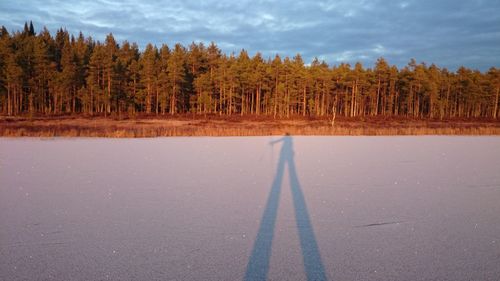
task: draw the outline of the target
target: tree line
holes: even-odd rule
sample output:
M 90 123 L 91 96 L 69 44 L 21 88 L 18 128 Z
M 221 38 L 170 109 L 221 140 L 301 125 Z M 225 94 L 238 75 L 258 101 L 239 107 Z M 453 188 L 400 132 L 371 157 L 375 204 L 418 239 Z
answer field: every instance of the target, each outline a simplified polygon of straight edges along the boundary
M 206 46 L 202 43 L 193 43 L 186 47 L 180 44 L 170 47 L 164 44 L 159 47 L 148 44 L 142 52 L 136 43 L 123 42 L 118 44 L 112 34 L 107 35 L 104 42 L 97 41 L 80 33 L 76 38 L 61 27 L 53 37 L 45 27 L 37 35 L 31 22 L 26 23 L 23 30 L 9 33 L 3 25 L 0 31 L 0 111 L 2 115 L 12 116 L 26 114 L 49 115 L 70 114 L 100 115 L 145 113 L 150 114 L 200 113 L 269 115 L 275 117 L 340 115 L 349 117 L 364 116 L 403 116 L 417 118 L 497 118 L 499 113 L 500 71 L 494 67 L 485 72 L 462 67 L 453 72 L 432 64 L 418 63 L 413 59 L 402 68 L 391 65 L 383 58 L 378 59 L 373 68 L 364 68 L 360 62 L 352 66 L 346 63 L 330 66 L 317 58 L 307 65 L 300 56 L 265 58 L 259 53 L 251 57 L 244 49 L 238 54 L 223 54 L 214 42 Z

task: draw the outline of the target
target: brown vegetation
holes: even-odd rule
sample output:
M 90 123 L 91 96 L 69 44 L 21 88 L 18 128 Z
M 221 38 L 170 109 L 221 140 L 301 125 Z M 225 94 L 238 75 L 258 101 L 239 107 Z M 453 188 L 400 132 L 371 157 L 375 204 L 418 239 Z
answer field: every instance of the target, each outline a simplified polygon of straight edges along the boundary
M 188 114 L 162 118 L 144 116 L 140 118 L 130 118 L 76 117 L 39 117 L 35 118 L 23 117 L 0 117 L 0 136 L 21 137 L 137 137 L 184 136 L 255 136 L 280 135 L 287 133 L 294 135 L 500 135 L 500 122 L 485 119 L 471 120 L 454 119 L 450 120 L 430 120 L 383 118 L 338 118 L 332 127 L 331 120 L 324 118 L 318 118 L 296 117 L 288 119 L 274 119 L 263 116 L 233 116 L 207 115 L 205 116 Z

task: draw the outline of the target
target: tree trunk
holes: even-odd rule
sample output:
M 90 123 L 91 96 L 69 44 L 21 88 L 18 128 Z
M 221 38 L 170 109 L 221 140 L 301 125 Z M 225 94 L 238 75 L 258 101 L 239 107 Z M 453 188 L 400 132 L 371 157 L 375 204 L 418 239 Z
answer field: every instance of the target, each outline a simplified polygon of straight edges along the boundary
M 307 115 L 306 114 L 306 86 L 304 86 L 303 93 L 303 116 Z
M 274 107 L 274 117 L 273 117 L 275 120 L 277 112 L 278 94 L 278 78 L 276 78 L 275 81 L 275 90 Z
M 495 102 L 494 113 L 493 118 L 496 119 L 497 119 L 498 114 L 498 110 L 499 96 L 499 87 L 497 87 L 496 90 L 496 97 Z
M 379 106 L 380 92 L 381 82 L 380 78 L 378 79 L 377 92 L 376 101 L 375 114 L 377 117 L 379 110 Z
M 7 83 L 7 113 L 10 117 L 12 114 L 12 103 L 11 92 L 11 88 L 10 83 Z
M 156 89 L 156 107 L 155 105 L 156 109 L 156 115 L 158 115 L 159 111 L 158 112 L 159 108 L 158 106 L 159 102 L 159 91 L 157 86 Z
M 231 84 L 229 92 L 229 108 L 228 106 L 229 115 L 233 114 L 232 113 L 232 97 L 233 89 L 234 85 L 233 87 L 233 83 L 231 80 Z
M 255 106 L 256 114 L 259 115 L 260 115 L 260 110 L 261 104 L 260 106 L 261 102 L 260 100 L 261 98 L 260 94 L 261 88 L 261 86 L 260 83 L 257 89 L 256 96 L 256 108 Z
M 108 87 L 106 103 L 106 112 L 109 113 L 110 113 L 110 105 L 111 89 L 111 71 L 108 71 Z
M 354 115 L 354 111 L 355 107 L 354 109 L 355 97 L 355 93 L 357 85 L 357 81 L 355 82 L 353 82 L 352 92 L 351 99 L 351 104 L 350 117 L 353 117 Z
M 149 81 L 147 85 L 147 89 L 146 106 L 146 113 L 149 114 L 151 113 L 151 85 Z
M 175 80 L 173 84 L 172 99 L 171 97 L 170 111 L 171 115 L 175 114 L 176 100 L 176 85 Z

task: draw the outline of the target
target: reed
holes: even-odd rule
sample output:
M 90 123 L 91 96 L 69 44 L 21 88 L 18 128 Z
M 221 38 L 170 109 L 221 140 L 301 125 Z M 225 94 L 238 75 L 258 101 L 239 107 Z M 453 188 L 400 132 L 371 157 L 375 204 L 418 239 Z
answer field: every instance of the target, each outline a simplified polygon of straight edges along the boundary
M 216 116 L 201 117 L 197 116 L 178 116 L 174 118 L 148 118 L 116 120 L 107 118 L 73 118 L 69 117 L 57 118 L 26 119 L 20 118 L 12 119 L 0 118 L 0 136 L 7 137 L 99 137 L 122 138 L 155 137 L 186 136 L 257 136 L 280 135 L 287 133 L 294 135 L 347 135 L 352 136 L 373 135 L 500 135 L 500 122 L 489 120 L 410 120 L 390 119 L 381 120 L 380 118 L 367 120 L 337 119 L 334 127 L 328 118 L 304 118 L 280 119 L 264 118 L 248 116 L 227 118 L 220 118 Z

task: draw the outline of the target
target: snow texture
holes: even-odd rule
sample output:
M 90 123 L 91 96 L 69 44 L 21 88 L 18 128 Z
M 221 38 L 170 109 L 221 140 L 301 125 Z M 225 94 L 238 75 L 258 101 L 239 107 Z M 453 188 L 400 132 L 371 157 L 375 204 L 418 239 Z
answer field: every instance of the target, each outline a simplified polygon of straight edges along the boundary
M 500 137 L 278 137 L 250 137 L 126 139 L 62 138 L 51 139 L 25 138 L 20 139 L 0 138 L 0 280 L 342 280 L 498 280 L 500 270 Z

